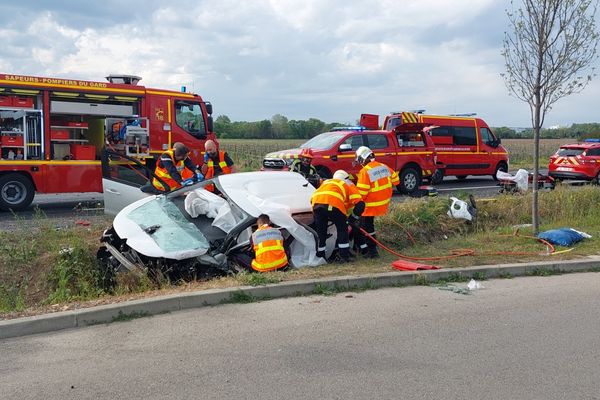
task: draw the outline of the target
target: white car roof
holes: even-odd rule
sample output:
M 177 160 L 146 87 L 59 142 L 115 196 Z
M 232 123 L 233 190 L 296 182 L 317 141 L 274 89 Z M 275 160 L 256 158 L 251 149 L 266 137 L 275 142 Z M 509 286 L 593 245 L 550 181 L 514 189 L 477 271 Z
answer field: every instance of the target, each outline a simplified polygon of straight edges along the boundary
M 238 173 L 219 176 L 218 181 L 225 195 L 247 213 L 255 217 L 261 214 L 261 210 L 257 205 L 261 200 L 281 204 L 289 207 L 291 214 L 311 212 L 310 198 L 315 189 L 306 179 L 299 174 L 287 171 L 266 171 L 264 172 L 254 172 Z

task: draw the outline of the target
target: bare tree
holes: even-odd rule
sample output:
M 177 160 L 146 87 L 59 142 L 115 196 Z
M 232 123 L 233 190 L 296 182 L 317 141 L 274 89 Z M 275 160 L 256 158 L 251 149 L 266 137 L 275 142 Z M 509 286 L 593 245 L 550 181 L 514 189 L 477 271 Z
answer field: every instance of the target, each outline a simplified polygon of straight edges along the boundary
M 592 63 L 597 59 L 598 32 L 596 31 L 595 16 L 599 0 L 523 0 L 522 8 L 514 10 L 514 2 L 511 1 L 512 10 L 507 10 L 510 32 L 505 32 L 503 55 L 506 63 L 506 73 L 502 74 L 510 94 L 527 103 L 530 107 L 534 138 L 534 177 L 532 211 L 532 221 L 534 233 L 539 232 L 538 190 L 536 182 L 539 171 L 539 136 L 546 114 L 557 100 L 583 90 L 591 80 L 593 75 Z M 591 69 L 590 74 L 584 73 Z

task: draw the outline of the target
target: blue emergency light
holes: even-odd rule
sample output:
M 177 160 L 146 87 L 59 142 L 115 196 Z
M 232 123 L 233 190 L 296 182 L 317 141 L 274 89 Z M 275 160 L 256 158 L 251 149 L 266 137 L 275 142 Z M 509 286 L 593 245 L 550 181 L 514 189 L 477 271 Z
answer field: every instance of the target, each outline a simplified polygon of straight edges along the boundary
M 366 129 L 364 126 L 349 126 L 347 127 L 334 127 L 330 130 L 333 131 L 343 131 L 347 130 L 362 131 Z
M 590 139 L 585 139 L 585 142 L 600 143 L 600 138 L 588 138 Z
M 181 86 L 181 91 L 182 93 L 186 93 L 186 88 L 187 90 L 186 86 Z

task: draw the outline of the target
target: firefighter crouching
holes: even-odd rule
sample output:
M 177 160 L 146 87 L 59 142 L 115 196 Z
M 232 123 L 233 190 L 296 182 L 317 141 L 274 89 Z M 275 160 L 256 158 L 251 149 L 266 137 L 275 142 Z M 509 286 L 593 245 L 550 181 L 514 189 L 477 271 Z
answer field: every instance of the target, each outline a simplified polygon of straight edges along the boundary
M 160 157 L 157 163 L 155 171 L 155 175 L 168 185 L 167 189 L 158 179 L 154 178 L 152 182 L 152 187 L 146 185 L 142 187 L 142 191 L 158 193 L 176 189 L 182 186 L 184 182 L 190 179 L 195 182 L 202 177 L 201 173 L 196 167 L 188 156 L 189 150 L 183 143 L 175 142 L 171 150 L 164 152 Z
M 358 226 L 360 216 L 365 208 L 365 205 L 357 188 L 353 185 L 349 185 L 345 180 L 349 175 L 344 171 L 340 170 L 335 172 L 333 178 L 323 181 L 320 187 L 312 194 L 311 201 L 313 208 L 315 226 L 318 237 L 318 247 L 317 256 L 325 258 L 327 231 L 328 221 L 332 221 L 336 227 L 340 261 L 345 262 L 350 262 L 350 249 L 347 224 L 348 222 L 346 213 L 348 206 L 354 206 L 353 211 L 349 218 L 350 225 Z
M 311 165 L 314 156 L 312 152 L 309 148 L 304 148 L 300 153 L 298 158 L 294 160 L 290 166 L 290 171 L 298 173 L 305 177 L 309 183 L 317 189 L 321 183 L 321 179 L 316 170 L 314 166 Z
M 356 161 L 363 166 L 357 177 L 357 188 L 365 203 L 365 209 L 361 217 L 360 222 L 361 228 L 375 238 L 376 234 L 374 224 L 374 217 L 386 215 L 392 195 L 393 187 L 399 184 L 399 178 L 397 173 L 388 166 L 379 162 L 375 161 L 375 157 L 371 149 L 365 146 L 361 146 L 356 151 Z M 379 256 L 377 249 L 376 243 L 361 233 L 356 238 L 357 244 L 361 253 L 369 258 L 374 258 Z
M 234 173 L 236 169 L 233 161 L 225 151 L 217 151 L 217 147 L 215 142 L 211 140 L 207 140 L 205 143 L 205 150 L 204 163 L 202 166 L 202 172 L 207 180 L 220 175 Z M 205 190 L 214 191 L 214 185 L 206 185 Z
M 257 220 L 258 228 L 252 235 L 252 240 L 255 256 L 251 263 L 252 269 L 259 272 L 266 272 L 286 267 L 289 263 L 283 245 L 284 239 L 279 229 L 270 226 L 270 218 L 265 214 L 261 214 Z

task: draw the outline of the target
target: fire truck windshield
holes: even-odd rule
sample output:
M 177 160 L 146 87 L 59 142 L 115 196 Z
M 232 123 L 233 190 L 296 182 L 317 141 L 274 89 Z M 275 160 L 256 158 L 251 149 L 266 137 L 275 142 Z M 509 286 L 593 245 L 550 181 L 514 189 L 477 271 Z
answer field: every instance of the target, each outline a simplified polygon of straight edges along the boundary
M 176 122 L 178 126 L 194 136 L 201 137 L 206 135 L 206 130 L 202 110 L 200 106 L 201 104 L 181 101 L 175 101 L 176 118 Z

